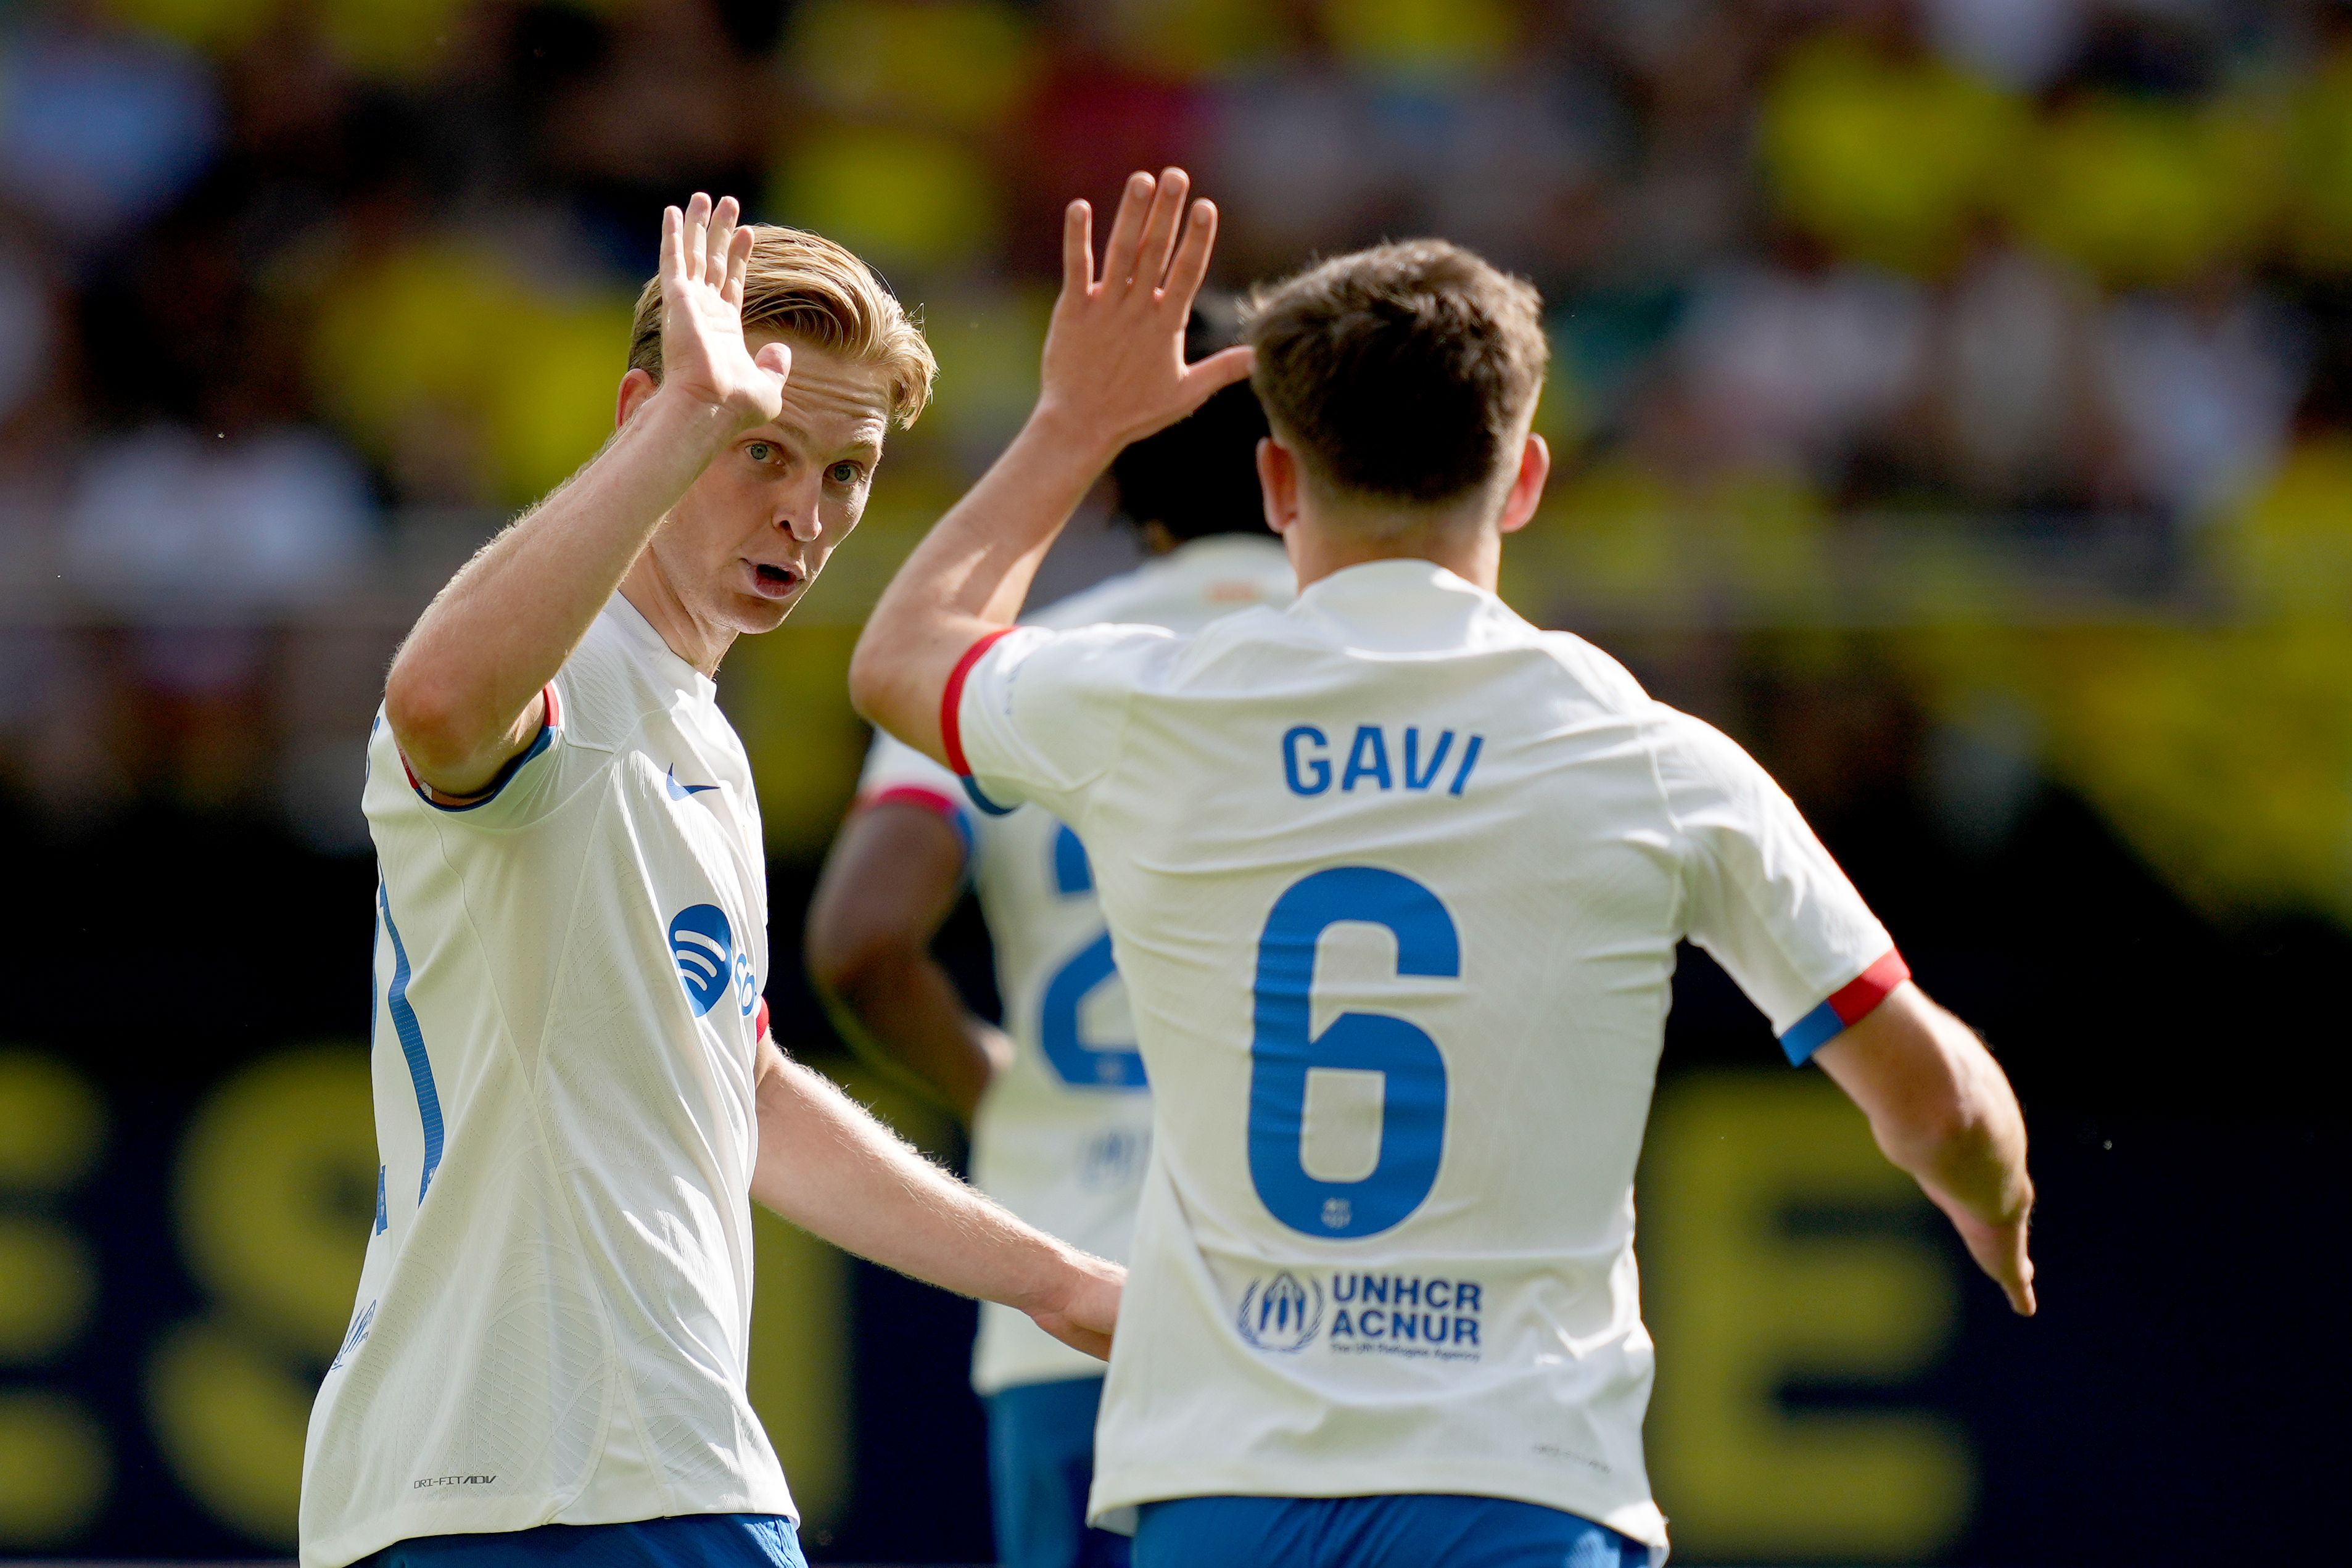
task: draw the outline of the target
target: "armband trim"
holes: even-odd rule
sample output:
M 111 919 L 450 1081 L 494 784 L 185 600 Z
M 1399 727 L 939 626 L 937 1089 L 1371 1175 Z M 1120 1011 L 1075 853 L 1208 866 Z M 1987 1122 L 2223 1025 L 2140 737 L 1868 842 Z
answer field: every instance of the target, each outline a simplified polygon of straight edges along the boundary
M 858 803 L 859 809 L 887 804 L 908 805 L 931 812 L 946 820 L 959 836 L 968 858 L 974 850 L 973 830 L 970 819 L 961 805 L 943 792 L 919 784 L 903 784 L 887 786 L 864 796 Z
M 942 695 L 940 721 L 944 757 L 950 769 L 959 776 L 969 777 L 971 772 L 963 748 L 960 719 L 960 705 L 970 673 L 988 649 L 1013 629 L 1008 626 L 991 632 L 977 639 L 961 656 L 949 676 Z
M 1853 980 L 1801 1018 L 1779 1037 L 1782 1049 L 1792 1066 L 1802 1066 L 1817 1050 L 1876 1008 L 1891 992 L 1910 978 L 1911 972 L 1897 950 L 1890 949 Z
M 530 744 L 512 758 L 497 773 L 481 793 L 460 799 L 444 799 L 415 775 L 404 752 L 398 752 L 406 779 L 418 797 L 434 809 L 450 814 L 474 810 L 493 802 L 521 769 L 544 752 L 562 726 L 560 701 L 551 682 L 542 689 L 544 709 L 541 726 Z

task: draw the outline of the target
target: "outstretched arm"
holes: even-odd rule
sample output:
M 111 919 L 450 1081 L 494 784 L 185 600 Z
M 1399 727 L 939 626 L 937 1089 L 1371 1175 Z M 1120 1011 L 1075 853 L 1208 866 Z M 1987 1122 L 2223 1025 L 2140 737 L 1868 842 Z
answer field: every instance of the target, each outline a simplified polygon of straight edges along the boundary
M 1907 981 L 1872 1011 L 1820 1049 L 1812 1058 L 1864 1110 L 1882 1151 L 1948 1215 L 1982 1270 L 2001 1286 L 2016 1312 L 2030 1316 L 2037 1310 L 2027 1233 L 2034 1190 L 2026 1167 L 2027 1139 L 2021 1110 L 2007 1079 L 1978 1036 Z
M 480 792 L 534 738 L 544 717 L 541 695 L 611 596 L 663 518 L 730 438 L 778 414 L 791 356 L 780 342 L 749 353 L 740 329 L 743 284 L 754 235 L 737 226 L 738 204 L 697 194 L 685 209 L 665 210 L 661 258 L 663 382 L 634 370 L 623 383 L 620 427 L 613 440 L 578 474 L 482 549 L 428 606 L 395 658 L 386 684 L 386 717 L 410 768 L 425 784 L 455 800 Z
M 844 1036 L 860 1055 L 894 1076 L 910 1078 L 969 1124 L 990 1081 L 1012 1061 L 1012 1047 L 1003 1032 L 971 1012 L 929 946 L 955 903 L 962 879 L 965 853 L 961 837 L 938 812 L 886 798 L 864 806 L 850 817 L 835 841 L 809 909 L 804 942 L 808 972 Z
M 945 762 L 939 708 L 955 665 L 982 636 L 1013 624 L 1042 557 L 1087 489 L 1121 447 L 1186 416 L 1216 391 L 1249 374 L 1250 351 L 1232 348 L 1190 366 L 1183 360 L 1184 328 L 1214 244 L 1216 209 L 1204 200 L 1186 207 L 1189 176 L 1171 167 L 1156 180 L 1139 172 L 1129 180 L 1097 276 L 1088 204 L 1073 201 L 1066 213 L 1063 283 L 1045 343 L 1040 396 L 1026 425 L 988 472 L 944 517 L 900 569 L 869 618 L 850 665 L 851 698 L 863 716 L 936 760 Z
M 860 1257 L 960 1294 L 1020 1308 L 1055 1338 L 1098 1357 L 1108 1357 L 1125 1273 L 1120 1266 L 1080 1251 L 1029 1226 L 922 1157 L 819 1075 L 784 1058 L 771 1037 L 762 1037 L 758 1090 L 759 1152 L 751 1196 L 793 1222 Z

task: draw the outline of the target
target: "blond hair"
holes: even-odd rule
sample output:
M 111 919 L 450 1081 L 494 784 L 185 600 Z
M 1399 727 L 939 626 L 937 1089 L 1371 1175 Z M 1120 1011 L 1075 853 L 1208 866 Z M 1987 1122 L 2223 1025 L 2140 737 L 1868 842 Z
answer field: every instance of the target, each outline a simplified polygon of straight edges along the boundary
M 885 283 L 856 254 L 821 236 L 791 227 L 760 224 L 748 226 L 756 236 L 745 279 L 742 325 L 747 334 L 763 329 L 857 363 L 877 365 L 888 374 L 892 416 L 901 426 L 913 424 L 929 400 L 938 366 L 920 330 Z M 646 283 L 635 304 L 627 365 L 661 379 L 662 298 L 658 276 Z

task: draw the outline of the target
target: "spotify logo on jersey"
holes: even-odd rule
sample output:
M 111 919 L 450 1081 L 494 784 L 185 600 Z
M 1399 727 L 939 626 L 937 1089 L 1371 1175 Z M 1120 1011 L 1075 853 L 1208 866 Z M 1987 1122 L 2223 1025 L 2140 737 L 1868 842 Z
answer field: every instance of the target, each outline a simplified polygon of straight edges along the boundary
M 732 977 L 733 959 L 731 928 L 723 910 L 712 904 L 697 904 L 681 910 L 669 924 L 668 938 L 675 963 L 697 1016 L 705 1016 L 725 993 Z

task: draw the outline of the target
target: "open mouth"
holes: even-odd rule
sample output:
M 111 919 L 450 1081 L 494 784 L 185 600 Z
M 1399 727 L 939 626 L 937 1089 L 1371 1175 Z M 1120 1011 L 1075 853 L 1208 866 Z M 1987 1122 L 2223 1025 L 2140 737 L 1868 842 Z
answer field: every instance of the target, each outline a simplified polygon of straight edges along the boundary
M 792 568 L 758 563 L 754 567 L 753 577 L 756 590 L 764 596 L 776 599 L 788 595 L 802 581 L 801 574 Z

